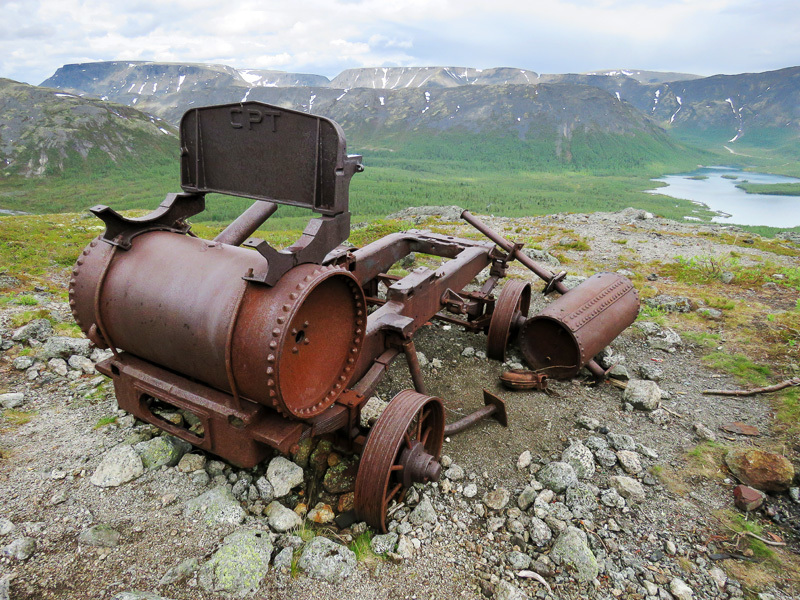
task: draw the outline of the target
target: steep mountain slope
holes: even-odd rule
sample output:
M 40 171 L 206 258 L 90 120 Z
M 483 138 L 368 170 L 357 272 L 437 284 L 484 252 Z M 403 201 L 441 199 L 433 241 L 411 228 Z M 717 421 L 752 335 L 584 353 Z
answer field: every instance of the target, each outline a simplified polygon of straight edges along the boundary
M 329 82 L 331 87 L 341 89 L 364 88 L 383 89 L 456 87 L 466 85 L 538 84 L 539 74 L 529 70 L 502 67 L 482 70 L 469 67 L 391 67 L 387 68 L 361 68 L 345 70 Z
M 89 161 L 95 166 L 99 163 L 108 164 L 139 163 L 144 153 L 151 159 L 176 155 L 177 147 L 175 129 L 162 119 L 144 114 L 135 109 L 89 98 L 83 98 L 56 90 L 0 79 L 0 167 L 4 176 L 20 175 L 26 177 L 59 174 L 70 169 L 79 169 Z

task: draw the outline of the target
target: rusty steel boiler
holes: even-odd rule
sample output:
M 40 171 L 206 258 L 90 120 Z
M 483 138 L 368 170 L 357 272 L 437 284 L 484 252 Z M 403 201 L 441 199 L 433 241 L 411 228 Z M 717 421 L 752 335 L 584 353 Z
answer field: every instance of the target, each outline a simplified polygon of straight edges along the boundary
M 92 241 L 78 260 L 69 293 L 76 320 L 86 335 L 101 347 L 113 347 L 224 391 L 274 408 L 286 416 L 306 418 L 320 414 L 333 403 L 349 382 L 363 344 L 366 313 L 364 293 L 353 276 L 346 269 L 312 264 L 298 265 L 284 274 L 273 288 L 244 279 L 242 275 L 259 267 L 264 258 L 252 250 L 171 232 L 153 231 L 135 237 L 125 252 L 99 239 Z

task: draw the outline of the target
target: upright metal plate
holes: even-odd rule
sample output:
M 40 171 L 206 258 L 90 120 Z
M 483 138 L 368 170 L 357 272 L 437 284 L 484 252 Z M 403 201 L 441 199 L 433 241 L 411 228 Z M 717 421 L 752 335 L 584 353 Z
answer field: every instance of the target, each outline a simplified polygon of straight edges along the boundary
M 257 102 L 247 102 L 191 109 L 185 113 L 181 121 L 181 186 L 186 192 L 201 193 L 216 192 L 308 208 L 319 213 L 332 215 L 347 211 L 349 179 L 360 169 L 360 156 L 347 156 L 344 133 L 337 123 L 326 118 Z

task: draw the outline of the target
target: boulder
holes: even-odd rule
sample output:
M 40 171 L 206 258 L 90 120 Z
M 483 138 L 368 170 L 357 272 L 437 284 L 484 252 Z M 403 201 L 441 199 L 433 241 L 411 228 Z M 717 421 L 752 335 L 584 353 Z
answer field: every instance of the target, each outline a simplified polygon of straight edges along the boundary
M 577 483 L 578 479 L 574 469 L 571 465 L 565 462 L 553 462 L 544 466 L 537 474 L 537 478 L 543 486 L 558 494 L 563 492 L 568 488 Z
M 223 524 L 236 525 L 240 524 L 245 518 L 245 512 L 226 485 L 222 485 L 214 488 L 186 502 L 184 513 L 187 517 L 198 517 L 207 525 Z
M 45 359 L 56 358 L 61 358 L 67 360 L 74 355 L 78 355 L 88 357 L 91 353 L 91 342 L 85 338 L 75 338 L 63 336 L 54 336 L 47 339 L 42 348 L 41 356 Z
M 354 491 L 355 487 L 355 483 L 358 466 L 358 462 L 351 460 L 343 460 L 328 469 L 323 479 L 323 487 L 327 492 L 336 494 Z
M 235 532 L 225 538 L 221 547 L 199 570 L 197 579 L 200 587 L 210 592 L 226 592 L 239 597 L 249 594 L 257 590 L 268 571 L 273 547 L 270 533 L 262 530 L 250 529 Z
M 271 460 L 268 466 L 266 476 L 273 488 L 275 497 L 279 498 L 288 495 L 293 488 L 302 484 L 303 480 L 303 469 L 293 462 L 281 456 L 277 456 Z
M 644 500 L 645 496 L 644 488 L 642 486 L 637 480 L 624 476 L 614 476 L 609 479 L 609 482 L 620 496 L 632 502 L 639 502 Z
M 82 544 L 98 547 L 117 547 L 121 534 L 110 526 L 105 524 L 98 524 L 82 531 L 78 537 L 78 541 Z
M 16 330 L 11 337 L 12 341 L 19 343 L 26 343 L 33 339 L 40 342 L 44 342 L 53 335 L 54 331 L 51 322 L 47 319 L 36 319 Z
M 597 561 L 588 544 L 586 533 L 574 527 L 567 527 L 557 538 L 549 555 L 552 561 L 574 571 L 575 579 L 583 583 L 591 581 L 600 573 Z
M 655 410 L 658 406 L 661 399 L 661 391 L 657 383 L 651 380 L 638 379 L 634 379 L 629 381 L 627 386 L 623 394 L 623 399 L 631 404 L 638 410 L 649 411 Z
M 124 443 L 115 447 L 106 454 L 90 479 L 92 484 L 99 487 L 116 487 L 137 478 L 144 473 L 144 467 L 141 459 L 132 446 Z
M 16 393 L 6 393 L 0 394 L 0 407 L 7 409 L 12 409 L 17 408 L 24 403 L 24 393 L 14 392 Z
M 135 444 L 134 449 L 139 455 L 145 469 L 149 471 L 164 466 L 174 466 L 178 464 L 181 458 L 187 451 L 191 449 L 191 445 L 178 438 L 168 435 L 153 437 L 152 439 Z
M 562 453 L 562 462 L 567 463 L 572 467 L 576 475 L 580 479 L 586 479 L 590 478 L 594 475 L 596 468 L 595 462 L 592 453 L 584 444 L 574 439 L 569 446 Z
M 760 507 L 763 503 L 765 499 L 765 495 L 761 492 L 751 487 L 743 485 L 738 485 L 733 489 L 734 503 L 736 507 L 745 512 L 750 512 Z
M 323 580 L 333 585 L 348 577 L 356 570 L 356 554 L 344 546 L 322 536 L 316 536 L 305 547 L 297 563 L 298 567 L 307 573 L 310 577 Z
M 794 477 L 794 469 L 790 461 L 785 457 L 779 454 L 765 451 L 753 447 L 732 449 L 726 453 L 725 462 L 733 474 L 741 481 L 747 485 L 763 491 L 784 491 L 789 488 Z
M 408 519 L 411 524 L 417 526 L 427 523 L 435 524 L 437 520 L 437 516 L 432 504 L 427 496 L 424 497 L 409 515 Z
M 281 533 L 294 529 L 302 525 L 302 518 L 294 511 L 284 506 L 277 501 L 273 501 L 267 507 L 263 513 L 268 517 L 268 522 L 271 529 L 276 532 Z

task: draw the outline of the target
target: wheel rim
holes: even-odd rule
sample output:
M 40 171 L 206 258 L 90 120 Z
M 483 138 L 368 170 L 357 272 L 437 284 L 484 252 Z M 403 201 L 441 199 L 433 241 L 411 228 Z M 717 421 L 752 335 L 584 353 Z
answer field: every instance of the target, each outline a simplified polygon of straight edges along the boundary
M 355 496 L 355 507 L 357 518 L 386 533 L 386 513 L 392 501 L 401 502 L 407 489 L 413 482 L 438 481 L 441 470 L 439 463 L 444 436 L 444 409 L 441 399 L 420 394 L 412 390 L 405 390 L 394 397 L 374 426 L 365 445 L 356 479 Z
M 516 280 L 508 280 L 504 286 L 495 305 L 487 336 L 487 357 L 505 362 L 507 347 L 512 335 L 515 322 L 520 316 L 526 318 L 530 307 L 531 287 L 529 283 Z

